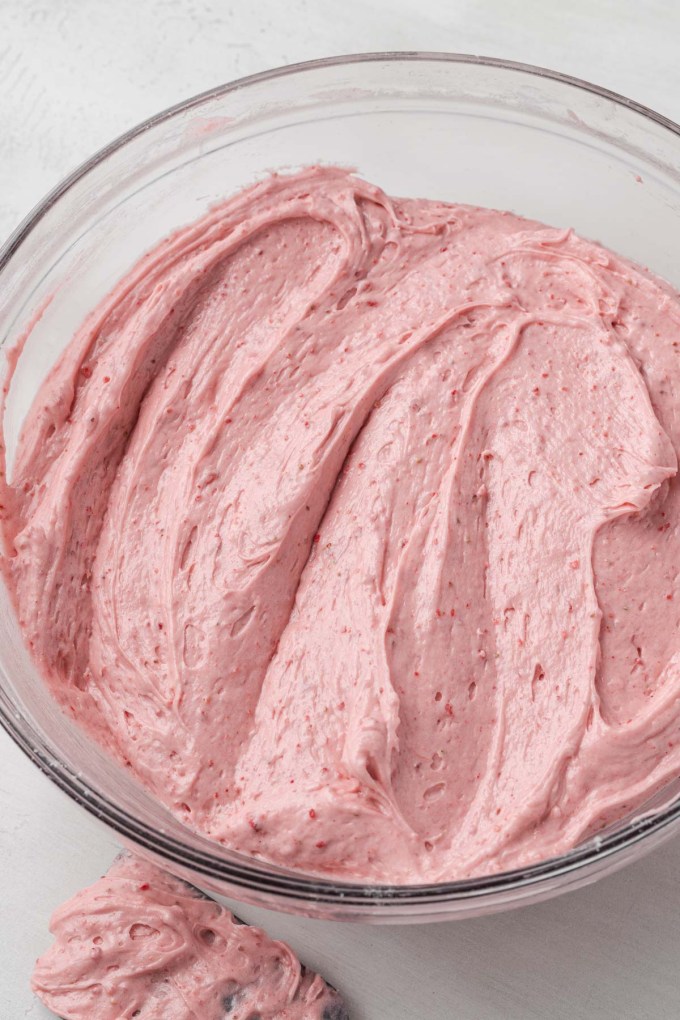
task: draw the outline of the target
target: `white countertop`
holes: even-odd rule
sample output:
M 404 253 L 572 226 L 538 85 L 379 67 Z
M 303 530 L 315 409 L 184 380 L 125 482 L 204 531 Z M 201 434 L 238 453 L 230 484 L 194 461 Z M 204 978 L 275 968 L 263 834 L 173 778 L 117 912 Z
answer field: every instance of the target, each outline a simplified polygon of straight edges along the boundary
M 187 96 L 229 79 L 284 63 L 333 54 L 382 49 L 438 49 L 501 56 L 556 68 L 614 89 L 680 121 L 680 5 L 671 0 L 570 0 L 340 0 L 58 0 L 0 0 L 0 235 L 5 236 L 55 182 L 97 148 L 139 120 Z M 452 924 L 386 929 L 312 922 L 244 907 L 238 913 L 290 942 L 300 956 L 342 988 L 357 1020 L 651 1020 L 680 1016 L 680 840 L 676 839 L 641 861 L 597 885 L 544 904 L 497 916 Z M 4 734 L 0 732 L 0 868 L 5 884 L 0 904 L 0 1020 L 47 1017 L 27 987 L 33 961 L 48 943 L 47 922 L 53 907 L 106 870 L 116 852 L 114 839 L 45 780 Z

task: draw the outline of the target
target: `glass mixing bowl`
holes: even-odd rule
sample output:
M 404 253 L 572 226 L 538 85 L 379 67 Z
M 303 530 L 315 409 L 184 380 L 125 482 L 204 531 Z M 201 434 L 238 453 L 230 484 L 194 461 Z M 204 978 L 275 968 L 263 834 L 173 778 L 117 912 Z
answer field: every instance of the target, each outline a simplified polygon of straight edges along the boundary
M 173 229 L 199 217 L 213 203 L 269 171 L 322 161 L 353 167 L 392 194 L 436 198 L 508 209 L 555 226 L 567 226 L 648 267 L 680 288 L 680 126 L 624 98 L 557 73 L 502 61 L 461 55 L 404 53 L 365 55 L 312 62 L 264 73 L 215 89 L 152 118 L 102 150 L 48 195 L 11 237 L 0 254 L 0 341 L 9 348 L 31 329 L 8 394 L 5 423 L 10 466 L 20 425 L 40 382 L 87 313 L 138 258 Z M 337 882 L 293 873 L 232 852 L 187 830 L 59 711 L 28 658 L 5 591 L 0 590 L 0 719 L 10 735 L 61 789 L 117 832 L 122 841 L 177 873 L 213 891 L 272 908 L 327 918 L 390 922 L 448 919 L 488 912 L 542 899 L 591 881 L 641 855 L 680 828 L 680 782 L 642 810 L 569 853 L 522 870 L 460 882 L 399 887 Z

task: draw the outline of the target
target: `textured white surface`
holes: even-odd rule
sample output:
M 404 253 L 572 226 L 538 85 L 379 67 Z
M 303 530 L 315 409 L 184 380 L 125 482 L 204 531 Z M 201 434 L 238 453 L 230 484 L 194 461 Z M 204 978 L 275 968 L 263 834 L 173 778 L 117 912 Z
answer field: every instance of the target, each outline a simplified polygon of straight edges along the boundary
M 150 113 L 222 81 L 284 63 L 339 53 L 377 49 L 437 49 L 497 55 L 554 67 L 611 87 L 680 121 L 680 6 L 672 0 L 572 0 L 571 4 L 525 0 L 232 0 L 0 0 L 0 235 L 7 234 L 49 187 L 97 148 Z M 542 905 L 495 917 L 427 928 L 377 929 L 309 922 L 243 907 L 239 913 L 287 940 L 345 992 L 356 1020 L 615 1020 L 680 1017 L 680 930 L 678 926 L 680 844 L 677 840 L 601 884 Z M 48 944 L 47 919 L 55 905 L 106 870 L 115 852 L 114 840 L 41 777 L 4 734 L 0 734 L 0 869 L 5 881 L 0 906 L 0 1020 L 47 1016 L 31 997 L 28 981 L 34 957 Z

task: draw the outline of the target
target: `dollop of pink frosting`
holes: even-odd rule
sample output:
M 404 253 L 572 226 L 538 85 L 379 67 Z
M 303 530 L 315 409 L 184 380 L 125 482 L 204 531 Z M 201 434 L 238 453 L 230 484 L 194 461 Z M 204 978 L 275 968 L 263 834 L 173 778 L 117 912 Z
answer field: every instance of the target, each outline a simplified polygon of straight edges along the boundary
M 31 986 L 47 1007 L 65 1020 L 306 1020 L 349 1020 L 339 995 L 317 975 L 307 971 L 286 944 L 271 939 L 261 930 L 236 921 L 229 911 L 173 876 L 129 854 L 118 859 L 103 878 L 74 896 L 54 913 L 50 927 L 56 941 L 36 963 Z
M 450 879 L 520 866 L 561 852 L 640 804 L 680 769 L 680 509 L 676 451 L 680 442 L 680 298 L 668 285 L 596 244 L 505 212 L 397 198 L 341 169 L 312 168 L 260 182 L 175 234 L 144 258 L 90 316 L 45 382 L 25 423 L 4 516 L 8 576 L 28 644 L 60 704 L 190 826 L 239 850 L 314 873 L 398 882 Z

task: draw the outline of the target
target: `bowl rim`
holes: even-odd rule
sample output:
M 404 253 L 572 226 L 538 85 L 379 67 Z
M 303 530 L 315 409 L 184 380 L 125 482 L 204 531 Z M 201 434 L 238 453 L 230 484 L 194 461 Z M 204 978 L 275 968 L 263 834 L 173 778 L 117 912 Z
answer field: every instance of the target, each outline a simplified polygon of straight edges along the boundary
M 399 904 L 404 908 L 443 905 L 518 891 L 575 872 L 586 865 L 604 861 L 654 833 L 659 833 L 680 819 L 680 796 L 656 814 L 633 820 L 618 831 L 599 836 L 567 853 L 521 868 L 475 878 L 436 883 L 398 885 L 354 882 L 299 873 L 229 850 L 235 859 L 231 862 L 208 851 L 196 850 L 132 817 L 61 761 L 56 751 L 43 749 L 45 742 L 31 722 L 0 689 L 0 725 L 38 768 L 74 801 L 123 837 L 172 864 L 238 889 L 249 890 L 291 903 L 310 903 L 375 912 Z M 148 118 L 116 137 L 65 176 L 21 221 L 0 249 L 0 275 L 48 211 L 72 188 L 109 157 L 149 129 L 212 100 L 253 85 L 324 68 L 375 63 L 448 63 L 488 67 L 548 79 L 608 100 L 655 123 L 680 138 L 680 125 L 666 116 L 620 94 L 571 75 L 527 63 L 472 54 L 437 51 L 378 51 L 334 56 L 289 64 L 248 75 L 209 89 L 177 103 Z

